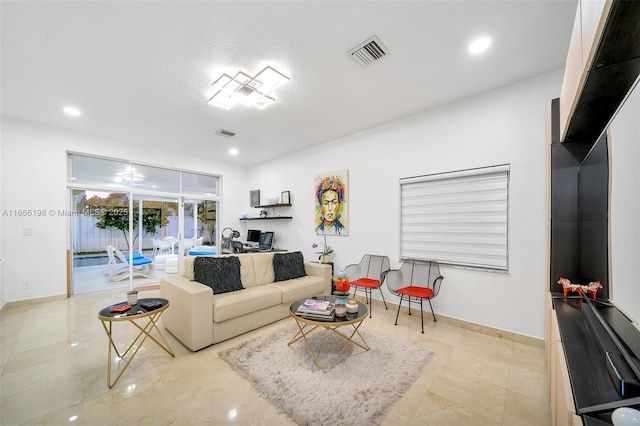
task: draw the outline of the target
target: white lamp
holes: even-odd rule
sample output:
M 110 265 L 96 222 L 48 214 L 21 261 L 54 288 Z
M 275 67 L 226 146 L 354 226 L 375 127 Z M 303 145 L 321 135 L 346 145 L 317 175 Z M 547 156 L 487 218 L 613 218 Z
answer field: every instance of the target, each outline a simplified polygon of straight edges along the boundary
M 632 408 L 626 407 L 620 407 L 615 410 L 612 414 L 612 421 L 615 426 L 635 426 L 640 425 L 640 411 Z

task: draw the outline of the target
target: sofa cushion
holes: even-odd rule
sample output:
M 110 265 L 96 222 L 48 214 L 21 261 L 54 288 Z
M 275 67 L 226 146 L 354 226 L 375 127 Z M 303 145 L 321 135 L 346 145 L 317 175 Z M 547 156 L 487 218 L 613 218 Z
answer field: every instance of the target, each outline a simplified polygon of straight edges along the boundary
M 250 254 L 239 254 L 238 257 L 240 261 L 241 269 L 241 277 L 242 283 L 245 288 L 254 287 L 257 285 L 257 277 L 256 272 L 254 266 L 254 255 Z
M 219 323 L 227 320 L 245 315 L 254 313 L 263 309 L 275 306 L 281 303 L 281 291 L 268 285 L 250 287 L 243 290 L 222 295 L 213 295 L 213 322 Z
M 257 286 L 268 284 L 274 282 L 273 253 L 271 252 L 266 252 L 262 253 L 253 253 L 245 255 L 253 260 L 253 268 L 255 275 L 255 282 Z
M 214 294 L 220 294 L 245 289 L 242 285 L 240 274 L 240 262 L 237 256 L 230 256 L 228 257 L 196 257 L 194 264 L 194 272 L 195 280 L 203 284 L 210 286 L 213 290 Z
M 294 301 L 314 295 L 318 295 L 325 294 L 325 290 L 327 289 L 327 281 L 321 277 L 307 275 L 307 276 L 285 281 L 275 282 L 269 285 L 279 289 L 282 295 L 281 303 L 290 303 Z
M 191 281 L 195 281 L 194 270 L 194 265 L 195 259 L 198 257 L 192 256 L 188 256 L 184 258 L 184 266 L 185 264 L 184 276 Z M 162 255 L 165 256 L 167 255 Z
M 302 277 L 306 275 L 303 256 L 301 252 L 293 252 L 289 253 L 277 253 L 273 255 L 274 282 L 284 281 Z

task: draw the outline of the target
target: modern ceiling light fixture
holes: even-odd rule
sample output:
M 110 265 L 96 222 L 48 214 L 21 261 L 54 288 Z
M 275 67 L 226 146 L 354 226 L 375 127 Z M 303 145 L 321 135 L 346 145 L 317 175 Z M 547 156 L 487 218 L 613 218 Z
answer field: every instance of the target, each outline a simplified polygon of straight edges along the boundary
M 480 37 L 482 38 L 475 39 L 469 46 L 469 52 L 473 54 L 477 54 L 481 53 L 485 51 L 490 47 L 491 43 L 491 39 L 488 37 Z
M 253 77 L 239 70 L 233 77 L 227 74 L 222 74 L 212 85 L 216 91 L 214 95 L 208 99 L 208 103 L 227 109 L 229 109 L 237 103 L 241 103 L 248 106 L 254 106 L 261 109 L 275 102 L 275 98 L 271 96 L 274 90 L 284 83 L 290 81 L 290 78 L 271 66 L 267 66 Z

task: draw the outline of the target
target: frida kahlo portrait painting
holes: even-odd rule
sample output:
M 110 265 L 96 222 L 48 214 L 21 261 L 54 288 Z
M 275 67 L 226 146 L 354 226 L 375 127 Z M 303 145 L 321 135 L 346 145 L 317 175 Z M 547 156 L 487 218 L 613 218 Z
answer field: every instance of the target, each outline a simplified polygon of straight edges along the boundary
M 315 176 L 315 230 L 317 234 L 334 235 L 348 235 L 348 200 L 347 196 L 348 178 L 348 170 L 344 170 Z

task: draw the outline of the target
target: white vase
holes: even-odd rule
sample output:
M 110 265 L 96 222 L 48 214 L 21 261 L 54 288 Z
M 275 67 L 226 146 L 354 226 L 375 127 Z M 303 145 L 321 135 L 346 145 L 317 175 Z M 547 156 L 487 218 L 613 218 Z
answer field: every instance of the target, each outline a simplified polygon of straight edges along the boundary
M 332 255 L 328 254 L 324 254 L 326 255 L 322 255 L 322 263 L 329 263 L 330 261 L 330 256 Z

